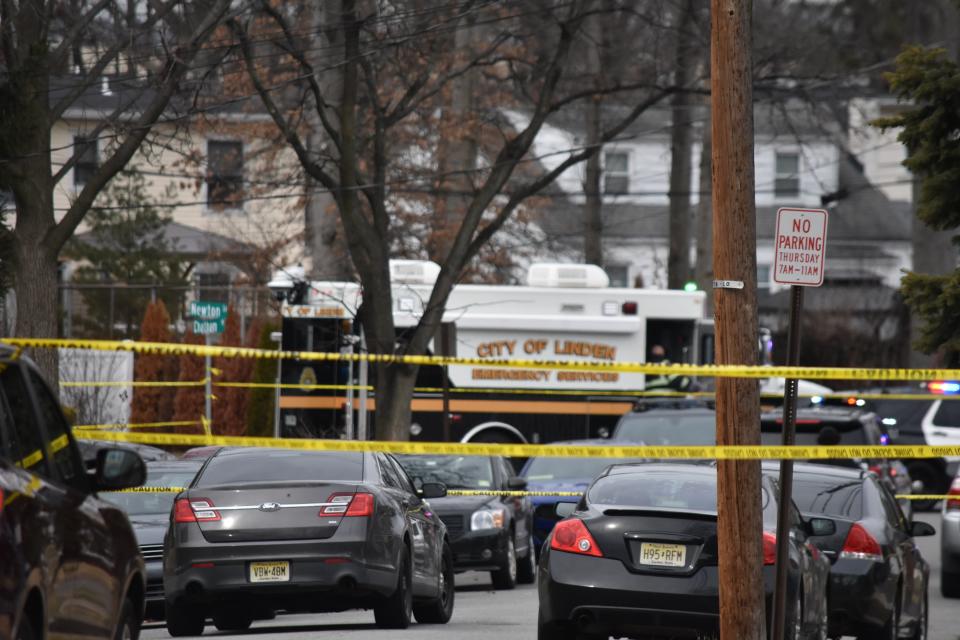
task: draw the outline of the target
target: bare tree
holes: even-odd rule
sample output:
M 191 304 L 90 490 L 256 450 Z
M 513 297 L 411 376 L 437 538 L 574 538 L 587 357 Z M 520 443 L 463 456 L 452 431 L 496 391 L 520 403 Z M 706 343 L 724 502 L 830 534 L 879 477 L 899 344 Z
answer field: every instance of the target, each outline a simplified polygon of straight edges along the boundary
M 16 333 L 21 336 L 54 337 L 57 333 L 57 290 L 58 256 L 107 183 L 129 162 L 156 123 L 162 119 L 186 79 L 194 78 L 194 90 L 204 77 L 197 69 L 204 46 L 231 9 L 232 0 L 206 0 L 185 4 L 175 0 L 128 4 L 113 0 L 79 0 L 69 3 L 46 0 L 13 0 L 0 3 L 0 186 L 14 193 L 17 220 L 11 234 L 17 309 Z M 90 98 L 99 94 L 107 73 L 114 73 L 112 94 L 117 98 L 85 135 L 88 142 L 74 147 L 63 166 L 53 167 L 52 130 L 68 111 L 80 107 L 96 112 Z M 54 191 L 93 144 L 102 140 L 102 159 L 64 211 L 55 212 Z M 56 351 L 44 350 L 37 353 L 38 364 L 51 380 L 57 380 Z
M 258 57 L 265 45 L 257 45 L 257 17 L 231 22 L 257 93 L 309 175 L 331 193 L 335 200 L 351 256 L 365 294 L 361 316 L 370 352 L 382 354 L 423 354 L 437 331 L 448 296 L 469 263 L 526 199 L 539 192 L 567 169 L 595 154 L 597 147 L 570 150 L 563 161 L 547 172 L 517 177 L 535 138 L 548 118 L 565 108 L 595 96 L 633 89 L 636 97 L 622 115 L 601 132 L 599 143 L 611 141 L 645 110 L 673 93 L 650 63 L 644 80 L 627 84 L 615 78 L 605 86 L 582 87 L 569 77 L 571 48 L 590 12 L 586 2 L 543 3 L 527 0 L 493 3 L 468 2 L 446 5 L 416 1 L 373 4 L 357 0 L 341 0 L 336 17 L 322 29 L 336 35 L 337 47 L 319 57 L 286 13 L 262 0 L 262 13 L 283 36 L 276 45 L 287 54 L 302 82 L 302 93 L 294 98 L 274 89 L 275 79 L 263 70 Z M 398 336 L 394 323 L 389 266 L 391 235 L 403 232 L 392 225 L 392 210 L 401 196 L 436 191 L 437 172 L 435 131 L 438 108 L 451 83 L 473 72 L 478 83 L 473 108 L 487 152 L 478 168 L 450 166 L 446 173 L 461 173 L 457 214 L 445 217 L 454 228 L 443 254 L 436 254 L 442 268 L 416 327 Z M 378 438 L 407 439 L 416 367 L 390 362 L 375 363 Z M 328 139 L 321 154 L 307 147 L 300 124 L 305 109 L 314 109 Z M 467 48 L 450 55 L 450 34 L 464 24 L 469 14 L 474 28 L 485 24 L 485 42 L 466 37 Z M 337 66 L 342 76 L 338 93 L 332 95 L 319 80 L 325 65 Z M 505 118 L 504 106 L 520 111 L 523 117 Z

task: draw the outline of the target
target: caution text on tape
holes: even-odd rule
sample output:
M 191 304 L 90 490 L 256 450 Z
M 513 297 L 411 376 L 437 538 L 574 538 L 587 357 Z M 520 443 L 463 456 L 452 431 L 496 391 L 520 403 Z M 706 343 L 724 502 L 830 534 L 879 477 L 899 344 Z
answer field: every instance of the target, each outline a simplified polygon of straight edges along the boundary
M 960 378 L 960 369 L 910 369 L 717 365 L 656 364 L 633 362 L 557 361 L 535 360 L 491 360 L 483 358 L 468 358 L 412 355 L 298 352 L 204 345 L 123 341 L 22 338 L 4 338 L 4 342 L 17 347 L 50 348 L 71 348 L 106 351 L 128 351 L 145 354 L 162 355 L 187 355 L 260 358 L 326 362 L 344 361 L 420 365 L 453 365 L 538 369 L 639 373 L 654 375 L 667 375 L 674 374 L 692 376 L 750 378 L 777 377 L 811 379 L 883 380 L 920 381 Z
M 462 443 L 304 439 L 131 432 L 83 431 L 77 437 L 88 439 L 172 446 L 225 446 L 278 448 L 323 451 L 386 452 L 398 454 L 439 455 L 493 455 L 509 457 L 574 457 L 715 460 L 762 460 L 785 459 L 809 460 L 826 459 L 882 459 L 960 457 L 960 446 L 910 446 L 898 445 L 876 446 L 656 446 L 613 446 L 603 445 L 581 446 L 493 443 Z

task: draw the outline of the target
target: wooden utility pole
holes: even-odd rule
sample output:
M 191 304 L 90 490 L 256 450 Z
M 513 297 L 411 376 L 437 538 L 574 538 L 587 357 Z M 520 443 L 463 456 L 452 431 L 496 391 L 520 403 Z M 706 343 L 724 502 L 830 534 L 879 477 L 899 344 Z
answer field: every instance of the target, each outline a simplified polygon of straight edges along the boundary
M 752 83 L 752 0 L 711 0 L 711 92 L 712 98 L 714 278 L 729 283 L 715 290 L 716 364 L 757 364 L 758 330 L 756 295 L 756 264 L 754 146 Z M 719 461 L 718 466 L 718 537 L 720 588 L 721 640 L 760 640 L 765 637 L 764 591 L 762 577 L 762 522 L 759 461 Z M 721 378 L 716 383 L 717 439 L 719 445 L 759 445 L 759 392 L 757 380 Z

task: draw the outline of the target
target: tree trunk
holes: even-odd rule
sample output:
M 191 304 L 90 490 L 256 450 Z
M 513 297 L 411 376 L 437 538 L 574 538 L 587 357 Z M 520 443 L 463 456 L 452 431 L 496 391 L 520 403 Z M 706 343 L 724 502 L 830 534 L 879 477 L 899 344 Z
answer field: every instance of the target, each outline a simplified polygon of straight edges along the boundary
M 713 247 L 712 224 L 712 183 L 711 179 L 712 167 L 712 138 L 711 125 L 709 121 L 704 124 L 702 139 L 699 186 L 698 188 L 699 198 L 696 215 L 696 248 L 695 279 L 700 290 L 707 292 L 705 313 L 708 317 L 713 314 L 713 296 L 708 293 L 712 291 L 713 267 L 712 259 Z
M 601 153 L 599 152 L 586 159 L 584 187 L 585 194 L 584 259 L 586 263 L 604 267 L 604 260 L 602 240 L 603 224 L 602 214 L 601 169 Z M 595 98 L 587 104 L 586 142 L 588 146 L 598 145 L 600 141 L 602 100 Z
M 602 148 L 585 161 L 584 188 L 585 195 L 584 212 L 585 216 L 584 233 L 584 262 L 603 267 L 604 263 L 602 236 L 603 230 L 602 207 Z M 600 48 L 604 42 L 603 27 L 598 14 L 589 17 L 585 26 L 588 36 L 586 55 L 588 80 L 601 87 L 604 83 Z M 598 94 L 586 104 L 586 147 L 591 148 L 600 146 L 602 131 L 602 116 L 603 100 Z
M 341 281 L 352 279 L 352 271 L 348 253 L 338 226 L 339 215 L 333 198 L 316 180 L 307 175 L 307 200 L 305 208 L 305 220 L 306 250 L 312 262 L 311 276 L 315 279 Z M 340 64 L 330 64 L 329 55 L 343 46 L 341 30 L 326 28 L 326 25 L 335 24 L 338 18 L 337 8 L 330 3 L 316 3 L 310 9 L 312 32 L 317 41 L 317 59 L 314 67 L 321 69 L 319 81 L 325 96 L 336 96 L 342 93 L 343 69 Z M 305 120 L 309 129 L 306 135 L 307 148 L 317 157 L 322 157 L 324 147 L 330 143 L 322 125 L 318 111 L 320 105 L 305 109 Z M 335 115 L 328 109 L 329 115 Z
M 478 145 L 477 138 L 478 132 L 472 109 L 479 68 L 474 67 L 450 82 L 450 100 L 441 117 L 441 135 L 438 145 L 439 192 L 435 204 L 434 219 L 428 246 L 428 256 L 439 264 L 445 262 L 465 213 L 472 199 L 470 192 L 473 188 L 473 172 L 477 167 Z M 475 12 L 470 12 L 456 30 L 454 36 L 454 49 L 465 59 L 470 58 L 477 40 L 479 27 L 475 26 Z
M 56 254 L 45 247 L 37 233 L 18 233 L 15 272 L 15 288 L 18 312 L 16 318 L 16 336 L 21 337 L 54 338 L 58 336 L 58 266 Z M 58 354 L 56 349 L 41 348 L 29 353 L 54 391 L 58 391 Z M 24 206 L 18 201 L 18 211 Z M 30 217 L 38 217 L 38 214 L 26 214 Z
M 401 364 L 388 364 L 378 363 L 375 368 L 375 396 L 376 402 L 375 433 L 376 439 L 388 441 L 404 441 L 409 440 L 411 421 L 411 400 L 419 367 Z
M 672 99 L 671 136 L 671 165 L 669 191 L 670 220 L 669 225 L 668 289 L 681 289 L 690 278 L 691 211 L 690 202 L 692 123 L 692 112 L 693 100 L 690 93 L 681 90 Z M 677 44 L 675 58 L 675 84 L 679 87 L 688 87 L 692 79 L 696 62 L 691 35 L 694 15 L 693 0 L 686 0 L 682 5 L 676 24 Z

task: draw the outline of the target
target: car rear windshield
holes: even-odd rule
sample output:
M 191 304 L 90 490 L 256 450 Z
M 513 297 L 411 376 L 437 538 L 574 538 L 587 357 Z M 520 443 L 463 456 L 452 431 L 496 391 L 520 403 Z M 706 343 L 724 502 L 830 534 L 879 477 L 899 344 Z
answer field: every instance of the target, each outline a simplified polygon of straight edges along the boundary
M 557 458 L 540 457 L 532 459 L 524 473 L 528 481 L 535 482 L 545 482 L 563 480 L 591 480 L 601 473 L 608 465 L 626 462 L 642 461 L 642 459 L 630 458 Z
M 616 429 L 615 438 L 619 440 L 641 441 L 647 445 L 715 445 L 716 419 L 714 413 L 703 411 L 686 414 L 680 411 L 667 413 L 653 414 L 638 413 L 625 415 Z
M 404 455 L 397 458 L 411 479 L 427 482 L 439 482 L 452 489 L 480 489 L 493 487 L 494 479 L 492 466 L 489 458 L 476 456 L 428 456 Z
M 716 478 L 711 475 L 682 475 L 672 471 L 666 473 L 652 471 L 641 473 L 631 473 L 608 475 L 600 478 L 590 487 L 587 498 L 589 502 L 596 506 L 617 506 L 622 508 L 641 509 L 671 509 L 716 512 L 717 508 L 716 495 Z
M 863 512 L 862 482 L 859 478 L 853 479 L 835 479 L 797 474 L 794 479 L 793 498 L 801 512 L 818 514 L 855 520 L 861 519 Z
M 223 485 L 286 482 L 362 481 L 363 472 L 363 454 L 348 452 L 323 452 L 265 450 L 256 452 L 247 451 L 240 455 L 233 453 L 222 454 L 211 458 L 198 480 L 196 487 L 206 487 Z
M 859 421 L 843 422 L 827 422 L 819 420 L 805 421 L 799 418 L 796 425 L 796 432 L 795 441 L 797 445 L 810 446 L 821 444 L 833 444 L 838 436 L 838 444 L 851 445 L 880 444 L 868 442 L 864 427 Z M 780 445 L 782 440 L 783 423 L 779 420 L 764 420 L 761 424 L 761 445 Z
M 152 470 L 148 468 L 147 479 L 143 486 L 134 491 L 120 492 L 103 492 L 100 496 L 123 509 L 129 515 L 164 515 L 169 514 L 175 497 L 180 489 L 187 487 L 193 480 L 196 470 L 175 471 L 171 470 Z M 151 487 L 157 491 L 150 491 Z

